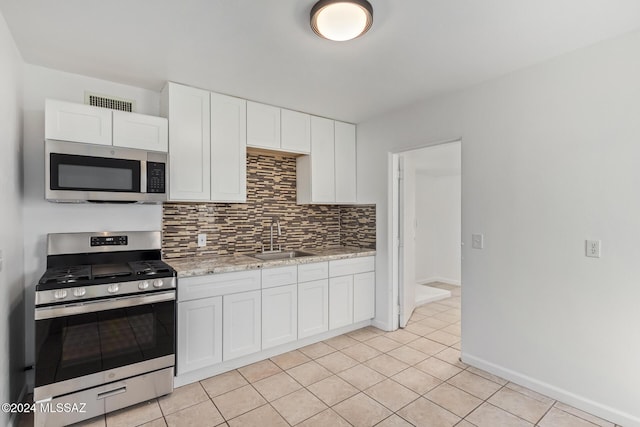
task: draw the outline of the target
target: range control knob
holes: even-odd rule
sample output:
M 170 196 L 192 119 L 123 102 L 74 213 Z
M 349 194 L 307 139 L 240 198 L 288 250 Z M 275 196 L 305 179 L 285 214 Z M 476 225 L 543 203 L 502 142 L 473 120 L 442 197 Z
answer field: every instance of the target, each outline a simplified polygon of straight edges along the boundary
M 113 294 L 118 292 L 119 290 L 119 285 L 117 284 L 110 284 L 107 289 L 108 293 Z
M 143 281 L 138 284 L 138 288 L 141 290 L 146 290 L 149 286 L 149 282 L 147 281 Z
M 86 293 L 86 289 L 84 288 L 77 288 L 73 290 L 73 295 L 76 297 L 81 297 L 85 295 Z
M 54 298 L 58 300 L 63 299 L 67 297 L 67 291 L 63 289 L 59 289 L 54 292 Z
M 163 286 L 163 281 L 160 279 L 156 279 L 153 281 L 153 285 L 155 288 L 159 288 Z

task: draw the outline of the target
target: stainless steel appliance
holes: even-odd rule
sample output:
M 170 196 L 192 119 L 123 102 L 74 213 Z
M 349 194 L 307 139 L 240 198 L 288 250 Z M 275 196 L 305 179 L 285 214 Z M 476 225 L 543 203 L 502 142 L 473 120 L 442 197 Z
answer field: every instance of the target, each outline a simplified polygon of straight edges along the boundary
M 115 232 L 48 234 L 47 271 L 36 286 L 35 301 L 35 378 L 34 401 L 36 405 L 35 426 L 55 427 L 73 423 L 169 393 L 173 390 L 175 355 L 175 324 L 176 272 L 161 260 L 161 236 L 159 232 Z M 74 408 L 78 411 L 55 411 L 56 408 Z
M 52 140 L 45 140 L 45 196 L 47 200 L 58 202 L 99 202 L 160 203 L 167 200 L 167 153 L 109 146 Z

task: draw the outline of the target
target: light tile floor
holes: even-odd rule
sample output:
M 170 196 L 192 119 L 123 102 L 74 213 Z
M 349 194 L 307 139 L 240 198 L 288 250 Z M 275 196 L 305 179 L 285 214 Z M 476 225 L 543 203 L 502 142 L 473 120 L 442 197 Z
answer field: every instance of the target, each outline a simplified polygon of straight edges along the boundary
M 613 424 L 460 362 L 460 289 L 449 285 L 434 284 L 452 290 L 451 298 L 417 307 L 406 329 L 387 333 L 371 326 L 189 385 L 177 388 L 171 395 L 90 420 L 75 426 L 127 427 L 142 426 L 152 427 L 277 426 L 316 426 L 320 427 L 359 426 L 471 426 L 486 427 L 521 426 L 564 427 L 615 426 Z M 19 426 L 33 425 L 32 419 L 24 418 Z

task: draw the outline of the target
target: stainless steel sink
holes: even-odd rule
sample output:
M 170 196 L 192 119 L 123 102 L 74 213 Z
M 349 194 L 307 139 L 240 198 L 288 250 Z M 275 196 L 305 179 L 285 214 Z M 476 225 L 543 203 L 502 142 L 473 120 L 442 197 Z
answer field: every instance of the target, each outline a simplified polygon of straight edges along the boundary
M 275 260 L 290 259 L 302 257 L 313 256 L 314 254 L 306 252 L 300 251 L 287 251 L 285 252 L 278 252 L 260 253 L 249 255 L 252 257 L 262 260 L 266 261 L 271 260 Z

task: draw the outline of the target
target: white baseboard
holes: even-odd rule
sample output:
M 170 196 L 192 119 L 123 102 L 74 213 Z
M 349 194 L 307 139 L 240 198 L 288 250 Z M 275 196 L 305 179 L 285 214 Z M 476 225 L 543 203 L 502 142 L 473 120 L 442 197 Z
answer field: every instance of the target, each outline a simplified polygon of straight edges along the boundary
M 457 286 L 461 286 L 461 280 L 459 280 L 443 277 L 438 277 L 436 281 L 452 285 Z
M 640 427 L 640 417 L 624 412 L 614 408 L 594 401 L 561 388 L 487 361 L 462 351 L 461 355 L 463 362 L 503 378 L 564 403 L 614 423 L 627 427 Z
M 426 304 L 444 299 L 451 297 L 451 292 L 447 290 L 434 287 L 423 287 L 415 291 L 416 295 L 415 306 L 417 307 Z
M 373 326 L 381 330 L 386 331 L 391 331 L 391 329 L 387 323 L 373 319 L 371 323 L 371 326 Z
M 434 282 L 440 282 L 456 286 L 461 286 L 461 281 L 459 280 L 443 277 L 439 276 L 436 276 L 432 277 L 421 279 L 416 280 L 416 284 L 421 285 Z

